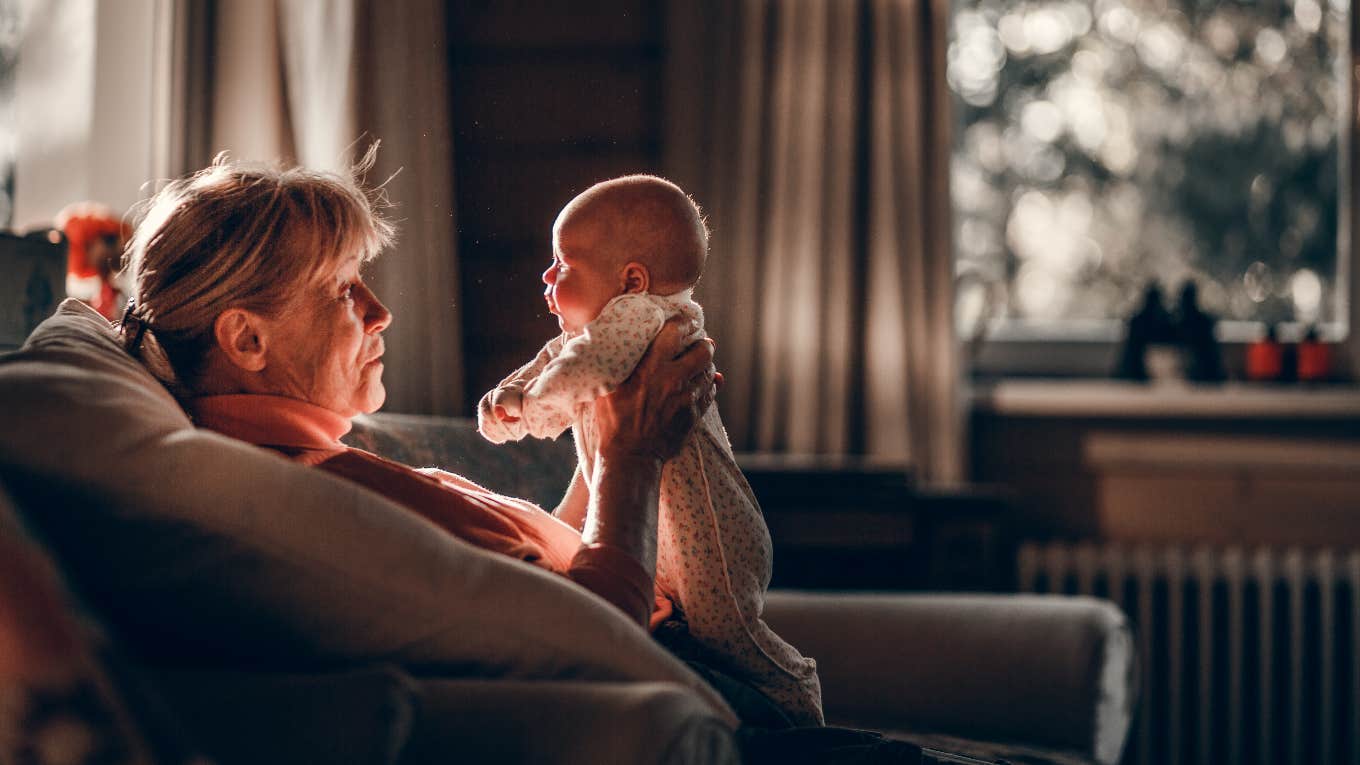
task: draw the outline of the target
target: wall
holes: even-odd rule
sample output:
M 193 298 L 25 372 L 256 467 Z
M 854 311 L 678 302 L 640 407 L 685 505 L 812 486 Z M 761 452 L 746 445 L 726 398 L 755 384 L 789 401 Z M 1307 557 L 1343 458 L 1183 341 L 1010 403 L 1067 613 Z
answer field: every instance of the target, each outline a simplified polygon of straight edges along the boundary
M 468 414 L 482 393 L 528 359 L 557 332 L 556 320 L 545 310 L 540 275 L 551 259 L 550 230 L 557 211 L 576 194 L 598 180 L 630 172 L 656 172 L 660 163 L 662 44 L 662 3 L 658 0 L 604 0 L 585 4 L 524 0 L 513 2 L 452 4 L 449 12 L 455 154 Z

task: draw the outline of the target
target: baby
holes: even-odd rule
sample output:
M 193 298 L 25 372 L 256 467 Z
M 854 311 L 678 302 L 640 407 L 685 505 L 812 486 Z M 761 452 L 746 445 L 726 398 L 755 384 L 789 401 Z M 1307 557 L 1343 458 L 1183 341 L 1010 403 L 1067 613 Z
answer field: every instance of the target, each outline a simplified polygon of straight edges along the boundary
M 693 340 L 704 337 L 701 308 L 691 297 L 707 256 L 708 235 L 698 208 L 678 186 L 655 176 L 633 175 L 599 183 L 576 197 L 560 212 L 553 228 L 553 262 L 543 275 L 547 304 L 564 332 L 482 398 L 478 411 L 479 431 L 495 444 L 530 436 L 553 439 L 572 426 L 578 455 L 578 472 L 557 514 L 582 529 L 585 525 L 597 444 L 594 426 L 594 401 L 618 387 L 629 375 L 667 319 L 679 315 L 691 321 Z M 652 617 L 653 629 L 667 621 L 682 623 L 708 663 L 759 688 L 797 725 L 822 725 L 821 692 L 815 664 L 774 633 L 761 618 L 772 565 L 771 541 L 760 508 L 737 464 L 716 407 L 709 408 L 680 454 L 665 464 L 661 483 L 657 557 L 658 606 Z

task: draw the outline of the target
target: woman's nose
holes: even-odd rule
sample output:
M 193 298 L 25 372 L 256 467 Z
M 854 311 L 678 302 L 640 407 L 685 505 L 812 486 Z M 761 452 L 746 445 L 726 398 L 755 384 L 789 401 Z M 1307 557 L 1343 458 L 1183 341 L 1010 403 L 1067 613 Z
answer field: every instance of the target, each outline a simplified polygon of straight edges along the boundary
M 379 332 L 384 330 L 391 324 L 392 314 L 370 289 L 365 285 L 363 289 L 366 299 L 365 326 L 368 332 Z
M 550 266 L 542 273 L 542 281 L 547 285 L 552 285 L 555 281 L 556 268 L 554 266 Z

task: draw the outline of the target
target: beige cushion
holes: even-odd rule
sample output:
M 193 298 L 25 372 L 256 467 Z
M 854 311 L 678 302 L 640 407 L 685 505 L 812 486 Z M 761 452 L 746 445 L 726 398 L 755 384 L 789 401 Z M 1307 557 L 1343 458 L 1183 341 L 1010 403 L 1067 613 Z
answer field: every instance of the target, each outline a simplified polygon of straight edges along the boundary
M 169 394 L 119 347 L 107 322 L 80 303 L 68 301 L 31 336 L 24 348 L 0 361 L 0 470 L 33 526 L 56 552 L 76 587 L 144 655 L 183 664 L 296 668 L 393 661 L 426 675 L 678 682 L 700 694 L 731 724 L 731 712 L 703 682 L 605 601 L 541 569 L 473 548 L 357 485 L 213 433 L 195 430 Z
M 890 731 L 926 731 L 1005 742 L 1024 742 L 1101 763 L 1118 762 L 1137 701 L 1132 633 L 1127 619 L 1112 603 L 1091 598 L 1049 596 L 770 592 L 764 617 L 779 634 L 817 658 L 828 723 Z M 1007 759 L 1024 760 L 1025 750 L 1012 749 Z

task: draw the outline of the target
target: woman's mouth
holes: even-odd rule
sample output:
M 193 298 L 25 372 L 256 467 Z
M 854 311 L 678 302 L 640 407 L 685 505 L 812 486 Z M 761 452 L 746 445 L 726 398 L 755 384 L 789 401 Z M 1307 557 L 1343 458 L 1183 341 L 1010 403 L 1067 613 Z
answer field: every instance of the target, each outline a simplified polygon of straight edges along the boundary
M 376 351 L 370 359 L 363 364 L 365 367 L 370 365 L 382 363 L 382 358 L 385 353 L 385 344 L 380 343 L 376 350 Z

